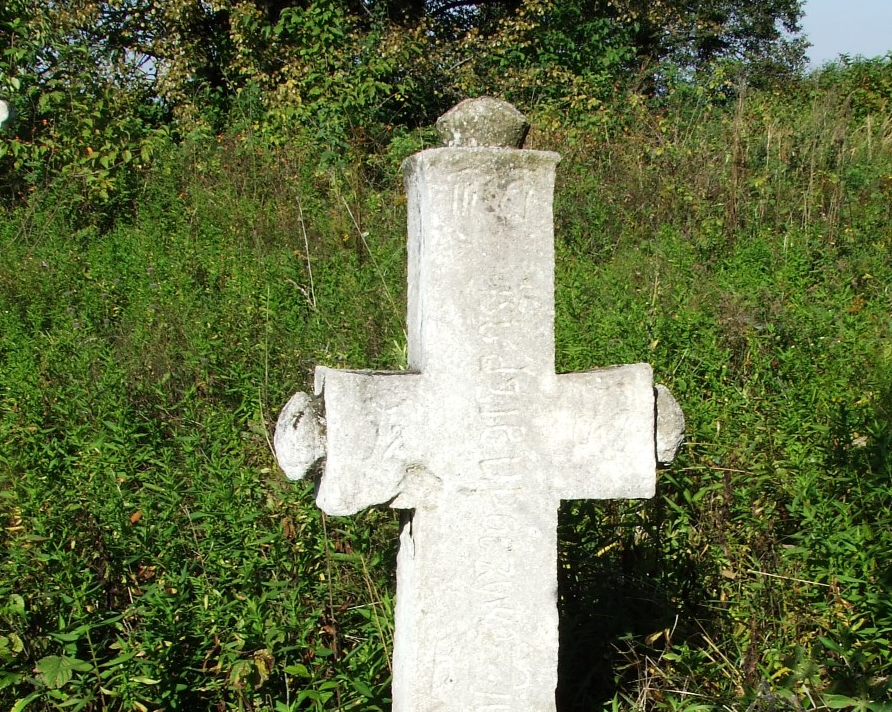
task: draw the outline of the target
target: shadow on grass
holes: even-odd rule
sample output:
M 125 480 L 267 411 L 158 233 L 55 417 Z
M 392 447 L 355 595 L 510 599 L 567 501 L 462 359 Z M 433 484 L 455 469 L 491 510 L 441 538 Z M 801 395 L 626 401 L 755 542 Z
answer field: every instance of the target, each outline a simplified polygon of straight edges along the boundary
M 643 504 L 575 502 L 562 502 L 559 523 L 559 568 L 558 577 L 560 640 L 557 700 L 557 712 L 590 712 L 604 707 L 619 693 L 641 689 L 649 667 L 663 652 L 670 636 L 674 642 L 698 636 L 684 624 L 707 598 L 700 588 L 695 562 L 682 558 L 668 559 L 658 550 L 658 543 L 633 524 Z

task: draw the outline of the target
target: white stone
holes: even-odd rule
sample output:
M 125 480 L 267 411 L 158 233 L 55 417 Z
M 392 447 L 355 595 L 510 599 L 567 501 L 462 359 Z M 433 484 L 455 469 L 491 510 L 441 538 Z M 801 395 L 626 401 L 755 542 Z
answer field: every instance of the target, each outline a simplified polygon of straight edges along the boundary
M 438 133 L 444 146 L 451 147 L 495 147 L 522 148 L 530 125 L 525 117 L 514 107 L 506 102 L 490 97 L 484 97 L 465 100 L 442 116 L 437 122 Z
M 557 154 L 500 147 L 461 147 L 425 150 L 404 163 L 409 210 L 408 372 L 388 373 L 316 368 L 315 392 L 324 402 L 326 463 L 317 491 L 317 504 L 330 515 L 349 515 L 376 503 L 411 510 L 401 531 L 397 576 L 393 696 L 393 712 L 554 712 L 557 677 L 558 635 L 556 538 L 558 506 L 562 499 L 652 497 L 657 463 L 655 392 L 650 365 L 639 364 L 571 374 L 554 373 L 554 272 L 552 200 Z M 282 414 L 275 447 L 285 470 L 313 461 L 320 453 L 315 426 L 301 436 L 303 422 L 320 423 L 318 414 L 308 418 L 309 398 Z M 295 444 L 302 436 L 316 444 Z
M 0 98 L 0 129 L 5 129 L 10 125 L 15 117 L 15 111 L 13 105 L 5 99 Z
M 302 479 L 325 455 L 325 442 L 324 419 L 319 411 L 318 401 L 299 391 L 289 401 L 280 413 L 274 436 L 274 447 L 280 467 L 290 479 Z
M 686 424 L 683 411 L 668 389 L 663 384 L 656 384 L 656 406 L 657 416 L 656 435 L 657 461 L 662 464 L 668 464 L 673 461 L 684 440 L 685 428 Z

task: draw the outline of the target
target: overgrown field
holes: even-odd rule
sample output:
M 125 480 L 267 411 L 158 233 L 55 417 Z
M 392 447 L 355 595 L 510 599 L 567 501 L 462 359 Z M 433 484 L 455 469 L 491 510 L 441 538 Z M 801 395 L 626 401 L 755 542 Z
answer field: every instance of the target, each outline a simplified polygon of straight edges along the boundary
M 293 391 L 308 388 L 313 366 L 404 368 L 405 210 L 398 162 L 431 141 L 428 133 L 400 134 L 361 160 L 338 161 L 298 137 L 284 148 L 265 141 L 246 123 L 221 136 L 197 137 L 157 152 L 153 168 L 140 175 L 132 209 L 96 222 L 78 214 L 71 184 L 47 185 L 0 224 L 0 708 L 19 710 L 388 710 L 396 518 L 390 510 L 328 520 L 314 507 L 310 485 L 286 482 L 269 447 L 275 415 Z M 678 461 L 658 475 L 658 497 L 645 503 L 566 503 L 561 518 L 561 710 L 892 710 L 892 341 L 892 125 L 886 64 L 793 86 L 788 93 L 681 91 L 652 107 L 629 99 L 601 132 L 548 122 L 535 127 L 527 146 L 562 152 L 557 191 L 557 361 L 564 372 L 646 360 L 683 405 L 688 421 L 688 440 Z

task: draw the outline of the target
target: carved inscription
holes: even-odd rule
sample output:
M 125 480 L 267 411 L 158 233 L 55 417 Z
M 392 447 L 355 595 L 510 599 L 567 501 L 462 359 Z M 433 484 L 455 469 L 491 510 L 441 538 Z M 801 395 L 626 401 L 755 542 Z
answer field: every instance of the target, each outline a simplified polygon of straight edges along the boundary
M 505 354 L 515 352 L 514 346 L 517 339 L 516 306 L 511 303 L 520 296 L 508 285 L 490 286 L 479 293 L 479 320 L 478 332 L 481 337 L 478 380 L 475 392 L 475 405 L 479 421 L 478 436 L 477 488 L 489 491 L 506 491 L 518 488 L 522 483 L 523 475 L 526 426 L 524 419 L 524 403 L 528 398 L 534 382 L 531 371 L 518 357 L 516 363 Z
M 523 188 L 526 182 L 524 178 L 517 178 L 506 180 L 502 177 L 483 174 L 478 169 L 468 169 L 457 172 L 454 176 L 451 199 L 452 213 L 458 217 L 471 216 L 478 220 L 481 214 L 477 204 L 481 201 L 486 207 L 485 211 L 504 227 L 524 224 L 528 221 L 529 206 L 535 194 L 532 188 Z M 459 237 L 465 237 L 463 232 Z
M 371 446 L 364 456 L 364 460 L 376 463 L 405 459 L 407 455 L 405 436 L 406 422 L 412 422 L 406 419 L 412 416 L 412 410 L 408 401 L 403 398 L 386 398 L 375 403 L 375 410 L 378 416 L 373 420 L 376 424 Z
M 515 516 L 506 512 L 498 513 L 498 505 L 494 500 L 492 512 L 482 521 L 478 541 L 478 551 L 481 555 L 474 565 L 470 586 L 471 599 L 478 602 L 478 631 L 497 644 L 501 652 L 498 664 L 484 664 L 477 670 L 472 691 L 475 702 L 474 708 L 494 712 L 514 711 L 530 683 L 520 664 L 516 647 L 516 631 L 521 629 L 524 623 L 524 612 L 518 608 L 515 597 L 523 572 L 519 570 L 515 548 L 518 529 L 520 525 Z

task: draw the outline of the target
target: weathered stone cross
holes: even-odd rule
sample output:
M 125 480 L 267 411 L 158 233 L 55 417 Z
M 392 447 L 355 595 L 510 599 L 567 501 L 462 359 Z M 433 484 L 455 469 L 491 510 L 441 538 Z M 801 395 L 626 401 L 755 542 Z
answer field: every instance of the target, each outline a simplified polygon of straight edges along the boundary
M 330 515 L 347 515 L 378 503 L 412 511 L 402 527 L 398 560 L 393 693 L 393 712 L 549 712 L 555 709 L 558 645 L 556 541 L 558 507 L 561 499 L 652 497 L 657 460 L 671 461 L 683 435 L 683 417 L 668 391 L 654 387 L 647 363 L 558 376 L 554 370 L 552 197 L 558 154 L 521 149 L 526 121 L 511 105 L 487 98 L 463 102 L 437 122 L 447 147 L 416 153 L 404 164 L 409 210 L 408 344 L 410 372 L 390 373 L 317 368 L 315 390 L 324 402 L 324 416 L 317 400 L 298 393 L 280 414 L 276 435 L 278 460 L 289 477 L 302 477 L 323 455 L 327 461 L 317 489 L 317 504 Z

